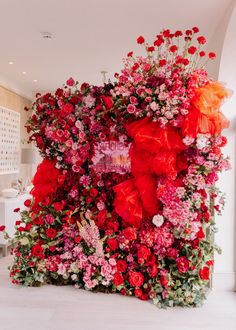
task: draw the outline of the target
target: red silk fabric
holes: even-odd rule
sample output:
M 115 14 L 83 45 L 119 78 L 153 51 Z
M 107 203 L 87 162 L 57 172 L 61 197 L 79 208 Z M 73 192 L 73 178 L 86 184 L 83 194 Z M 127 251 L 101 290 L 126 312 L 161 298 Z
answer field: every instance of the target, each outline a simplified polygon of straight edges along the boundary
M 54 162 L 50 160 L 44 159 L 38 166 L 37 171 L 34 177 L 32 182 L 34 186 L 31 192 L 34 198 L 36 204 L 40 203 L 45 201 L 45 198 L 51 198 L 56 191 L 59 186 L 59 184 L 58 180 L 61 174 L 61 172 L 55 167 L 55 163 Z
M 127 131 L 129 136 L 133 138 L 133 142 L 130 151 L 131 169 L 134 179 L 128 180 L 114 187 L 115 194 L 114 204 L 116 212 L 121 216 L 125 223 L 138 228 L 143 218 L 153 217 L 160 210 L 160 203 L 156 196 L 157 176 L 164 175 L 171 179 L 175 179 L 179 170 L 183 169 L 186 165 L 186 161 L 184 157 L 180 158 L 178 156 L 185 148 L 178 131 L 172 127 L 160 127 L 160 123 L 154 122 L 150 118 L 145 118 L 132 123 L 126 126 Z

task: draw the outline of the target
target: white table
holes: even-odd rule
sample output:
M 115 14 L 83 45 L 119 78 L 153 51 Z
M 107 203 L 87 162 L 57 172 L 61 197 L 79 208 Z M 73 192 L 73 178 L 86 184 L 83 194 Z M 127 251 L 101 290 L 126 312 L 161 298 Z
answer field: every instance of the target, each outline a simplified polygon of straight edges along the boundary
M 13 236 L 15 232 L 15 222 L 20 219 L 20 214 L 19 212 L 15 213 L 13 209 L 20 208 L 21 211 L 25 209 L 24 202 L 27 198 L 28 199 L 32 197 L 28 194 L 23 194 L 21 195 L 20 195 L 15 198 L 6 198 L 0 197 L 0 226 L 3 225 L 6 227 L 6 230 L 10 237 L 14 237 Z M 5 239 L 4 241 L 4 236 L 2 232 L 0 232 L 0 248 L 4 257 L 7 254 L 9 245 L 7 241 Z

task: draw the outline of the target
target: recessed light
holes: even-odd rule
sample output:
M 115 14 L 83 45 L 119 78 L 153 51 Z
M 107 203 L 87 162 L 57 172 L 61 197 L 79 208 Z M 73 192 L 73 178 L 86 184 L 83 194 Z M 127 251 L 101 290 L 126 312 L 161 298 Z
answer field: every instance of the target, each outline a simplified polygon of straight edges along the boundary
M 38 80 L 36 79 L 32 80 L 36 83 Z
M 43 38 L 44 39 L 51 40 L 52 38 L 53 37 L 51 32 L 43 32 L 41 33 Z
M 28 74 L 24 71 L 21 73 L 24 75 Z
M 9 65 L 13 65 L 15 63 L 13 61 L 9 61 L 8 63 Z

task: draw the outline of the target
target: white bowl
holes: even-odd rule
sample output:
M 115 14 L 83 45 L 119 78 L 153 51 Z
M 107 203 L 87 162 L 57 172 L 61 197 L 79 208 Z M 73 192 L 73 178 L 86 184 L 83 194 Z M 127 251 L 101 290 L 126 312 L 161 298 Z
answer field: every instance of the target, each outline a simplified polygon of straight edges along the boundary
M 2 196 L 5 198 L 13 198 L 17 197 L 17 196 L 19 192 L 19 191 L 13 188 L 9 188 L 7 189 L 3 189 L 1 192 Z

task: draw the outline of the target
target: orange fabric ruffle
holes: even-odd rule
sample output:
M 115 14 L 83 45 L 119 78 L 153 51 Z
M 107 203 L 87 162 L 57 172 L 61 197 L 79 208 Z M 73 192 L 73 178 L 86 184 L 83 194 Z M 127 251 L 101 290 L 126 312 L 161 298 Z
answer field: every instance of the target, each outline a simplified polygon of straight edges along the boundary
M 197 89 L 195 95 L 192 100 L 192 107 L 182 126 L 182 133 L 186 136 L 190 136 L 195 138 L 198 133 L 208 133 L 213 136 L 221 133 L 221 131 L 229 126 L 229 122 L 220 110 L 220 108 L 225 99 L 229 94 L 227 90 L 221 83 L 217 82 L 210 82 L 205 85 Z

